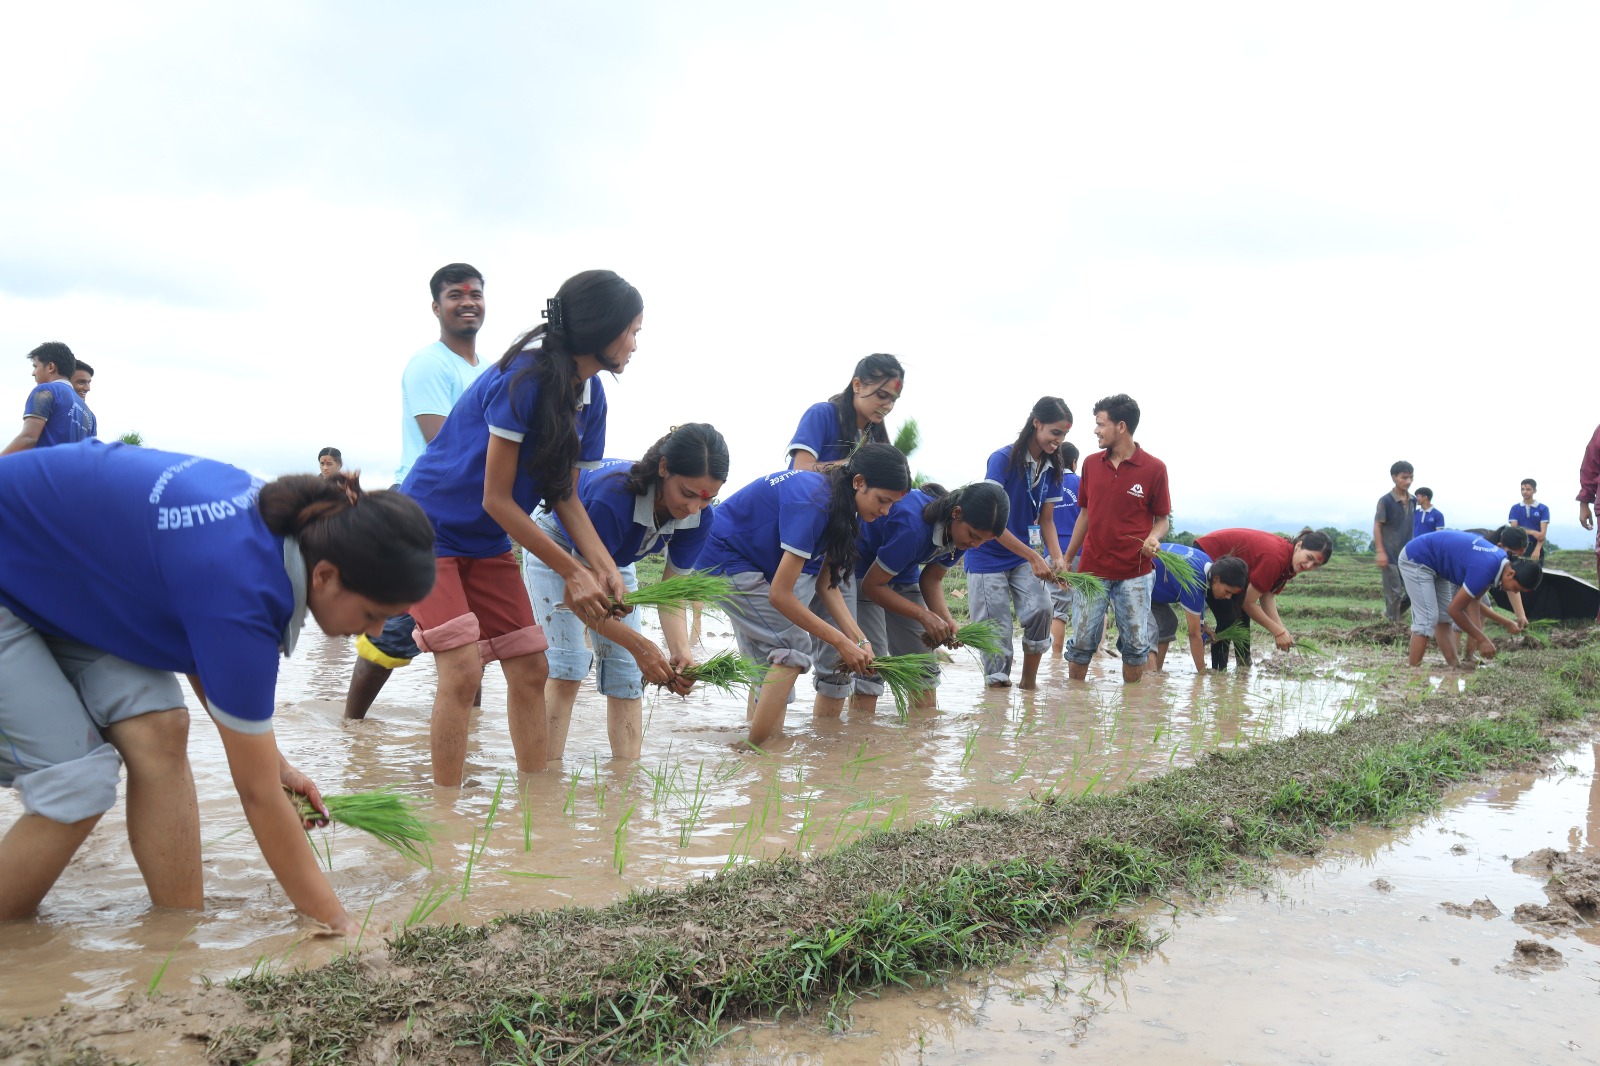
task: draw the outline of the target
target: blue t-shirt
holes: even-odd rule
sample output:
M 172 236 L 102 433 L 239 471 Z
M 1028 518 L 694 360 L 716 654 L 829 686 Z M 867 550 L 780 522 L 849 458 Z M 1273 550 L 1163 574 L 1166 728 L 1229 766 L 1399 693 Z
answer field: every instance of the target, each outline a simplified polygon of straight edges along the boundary
M 413 465 L 400 489 L 418 501 L 434 527 L 437 557 L 490 558 L 510 551 L 511 541 L 504 529 L 483 508 L 486 457 L 491 434 L 520 444 L 512 497 L 523 511 L 531 513 L 544 499 L 545 485 L 527 471 L 537 437 L 535 424 L 540 384 L 531 376 L 517 377 L 541 353 L 534 349 L 522 351 L 505 372 L 496 364 L 480 375 L 459 399 L 432 442 Z M 597 377 L 585 381 L 575 425 L 580 443 L 577 466 L 590 469 L 603 457 L 607 405 L 603 387 Z
M 95 419 L 69 382 L 57 380 L 35 386 L 28 396 L 23 413 L 24 418 L 40 418 L 45 422 L 35 447 L 41 448 L 73 443 L 93 437 L 95 433 Z
M 1474 598 L 1481 597 L 1498 578 L 1507 560 L 1506 552 L 1482 537 L 1466 531 L 1445 530 L 1428 534 L 1412 540 L 1404 551 L 1409 561 L 1429 568 L 1436 574 L 1464 588 Z
M 796 451 L 807 451 L 814 455 L 818 463 L 837 461 L 846 458 L 856 443 L 856 438 L 842 439 L 839 409 L 828 400 L 812 404 L 802 416 L 787 450 L 790 467 L 793 467 L 793 456 Z
M 944 527 L 923 519 L 923 509 L 935 498 L 920 489 L 913 489 L 893 505 L 888 514 L 871 523 L 863 523 L 863 531 L 871 530 L 862 549 L 862 559 L 867 567 L 874 564 L 891 575 L 891 585 L 914 584 L 919 581 L 921 568 L 931 564 L 950 569 L 965 553 L 944 539 Z
M 1161 543 L 1160 548 L 1188 559 L 1200 582 L 1191 590 L 1185 590 L 1159 557 L 1153 560 L 1154 581 L 1150 599 L 1155 603 L 1178 604 L 1188 613 L 1203 616 L 1212 560 L 1207 554 L 1197 548 L 1175 543 Z
M 1513 522 L 1521 528 L 1537 533 L 1541 530 L 1541 523 L 1548 523 L 1550 519 L 1550 512 L 1548 506 L 1542 503 L 1528 505 L 1519 501 L 1511 507 L 1508 516 L 1508 522 Z
M 1027 459 L 1017 470 L 1007 471 L 1012 449 L 1009 445 L 994 451 L 989 458 L 985 478 L 1003 488 L 1011 501 L 1007 529 L 1026 545 L 1029 541 L 1029 527 L 1037 522 L 1044 503 L 1062 501 L 1061 477 L 1049 463 L 1034 464 Z M 994 573 L 1007 571 L 1023 563 L 1023 559 L 1000 544 L 998 540 L 992 540 L 967 551 L 964 566 L 969 573 Z
M 601 541 L 619 567 L 634 563 L 648 555 L 664 551 L 673 569 L 682 572 L 693 571 L 715 522 L 715 505 L 709 504 L 699 512 L 682 520 L 669 519 L 658 527 L 655 518 L 655 492 L 648 492 L 642 496 L 631 493 L 625 484 L 634 461 L 623 459 L 604 459 L 593 469 L 584 472 L 579 479 L 577 494 Z M 570 538 L 559 518 L 552 515 L 550 520 L 570 547 Z
M 699 569 L 725 574 L 761 572 L 770 583 L 785 552 L 809 559 L 818 553 L 823 532 L 827 523 L 829 500 L 828 478 L 814 471 L 789 470 L 767 475 L 741 488 L 719 506 L 716 525 L 698 559 Z
M 1069 546 L 1076 522 L 1081 509 L 1078 503 L 1078 492 L 1080 477 L 1076 472 L 1066 471 L 1062 474 L 1061 483 L 1062 500 L 1054 507 L 1053 518 L 1056 528 L 1060 550 L 1064 553 Z
M 1436 508 L 1431 508 L 1425 511 L 1419 507 L 1414 510 L 1413 537 L 1443 529 L 1445 525 L 1445 519 L 1440 510 Z
M 148 668 L 199 675 L 218 721 L 242 732 L 269 732 L 279 655 L 292 650 L 305 610 L 305 571 L 291 537 L 288 552 L 300 569 L 295 581 L 286 567 L 286 540 L 269 532 L 254 504 L 263 482 L 240 469 L 210 460 L 121 444 L 90 441 L 13 455 L 0 463 L 0 602 L 42 632 L 73 639 Z M 71 566 L 41 566 L 41 545 Z

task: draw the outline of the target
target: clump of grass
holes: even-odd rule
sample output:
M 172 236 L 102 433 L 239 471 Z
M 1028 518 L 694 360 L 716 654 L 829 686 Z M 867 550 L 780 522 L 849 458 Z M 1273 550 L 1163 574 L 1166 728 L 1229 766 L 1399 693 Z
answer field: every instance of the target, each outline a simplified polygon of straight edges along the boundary
M 721 607 L 741 595 L 728 577 L 697 571 L 688 573 L 678 574 L 647 586 L 628 592 L 622 602 L 630 607 L 650 607 L 670 609 L 683 609 L 697 603 Z
M 738 688 L 758 685 L 764 680 L 767 669 L 765 665 L 735 652 L 727 651 L 716 654 L 703 662 L 693 664 L 682 671 L 681 676 L 690 681 L 726 692 L 732 692 Z
M 1061 585 L 1077 596 L 1098 596 L 1104 593 L 1106 588 L 1104 581 L 1092 574 L 1067 569 L 1056 573 L 1056 578 Z
M 949 647 L 969 647 L 982 656 L 1004 656 L 1009 649 L 1007 640 L 998 623 L 992 619 L 979 622 L 971 622 L 957 628 L 954 635 L 943 644 Z M 931 648 L 939 646 L 924 632 L 922 641 Z
M 330 821 L 368 833 L 406 857 L 429 869 L 434 865 L 427 847 L 433 842 L 432 832 L 417 814 L 414 803 L 386 786 L 372 791 L 322 797 Z M 289 794 L 303 820 L 323 817 L 304 796 L 294 793 Z
M 1185 592 L 1191 592 L 1205 588 L 1205 579 L 1188 558 L 1166 549 L 1158 549 L 1154 555 L 1154 559 L 1159 562 Z
M 893 697 L 898 712 L 903 717 L 908 713 L 911 703 L 917 696 L 933 687 L 933 678 L 937 669 L 937 660 L 930 652 L 877 657 L 873 660 L 872 669 L 883 681 Z

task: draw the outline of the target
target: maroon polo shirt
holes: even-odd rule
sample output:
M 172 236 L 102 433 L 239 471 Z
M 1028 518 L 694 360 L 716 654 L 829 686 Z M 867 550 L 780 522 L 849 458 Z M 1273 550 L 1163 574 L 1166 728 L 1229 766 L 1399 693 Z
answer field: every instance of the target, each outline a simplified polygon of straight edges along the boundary
M 1226 555 L 1234 555 L 1244 560 L 1249 568 L 1249 583 L 1264 594 L 1277 594 L 1295 574 L 1292 569 L 1293 543 L 1282 536 L 1254 529 L 1233 528 L 1214 531 L 1196 538 L 1196 546 L 1214 562 Z
M 1080 477 L 1078 502 L 1087 523 L 1080 568 L 1107 581 L 1123 580 L 1144 575 L 1152 570 L 1151 560 L 1140 552 L 1141 543 L 1149 536 L 1156 518 L 1171 513 L 1166 464 L 1136 445 L 1133 454 L 1113 468 L 1107 451 L 1101 450 L 1085 462 Z

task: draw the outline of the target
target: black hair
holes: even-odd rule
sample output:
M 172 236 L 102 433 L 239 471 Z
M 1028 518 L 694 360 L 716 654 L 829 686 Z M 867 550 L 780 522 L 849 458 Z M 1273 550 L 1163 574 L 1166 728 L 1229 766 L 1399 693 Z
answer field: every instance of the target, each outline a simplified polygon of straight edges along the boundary
M 1523 478 L 1519 485 L 1528 485 L 1537 491 L 1537 483 L 1535 479 L 1531 478 Z
M 862 475 L 868 487 L 904 492 L 911 488 L 911 475 L 906 457 L 890 444 L 874 442 L 857 447 L 847 460 L 827 471 L 830 497 L 828 516 L 821 538 L 822 565 L 829 577 L 829 584 L 836 586 L 854 572 L 857 555 L 856 538 L 860 524 L 855 498 L 854 477 Z
M 1064 421 L 1071 423 L 1074 418 L 1065 401 L 1058 397 L 1044 396 L 1036 402 L 1011 448 L 1007 466 L 1008 473 L 1023 469 L 1026 460 L 1029 456 L 1029 445 L 1035 433 L 1035 421 L 1041 425 Z M 1059 474 L 1065 467 L 1065 462 L 1058 449 L 1055 453 L 1041 453 L 1041 466 L 1048 465 Z
M 1061 458 L 1065 469 L 1076 472 L 1080 456 L 1080 451 L 1076 444 L 1064 440 L 1059 447 L 1057 453 Z
M 864 384 L 876 384 L 896 378 L 904 380 L 904 371 L 896 356 L 884 353 L 874 353 L 857 362 L 850 381 L 840 392 L 829 398 L 829 402 L 836 408 L 841 436 L 839 441 L 849 444 L 858 440 L 857 417 L 854 405 L 854 382 L 858 379 Z M 859 438 L 864 442 L 890 443 L 885 424 L 869 422 Z
M 959 506 L 962 511 L 962 519 L 972 526 L 998 537 L 1005 531 L 1009 519 L 1010 501 L 1005 491 L 993 482 L 983 481 L 961 486 L 952 493 L 935 483 L 925 483 L 919 488 L 933 498 L 922 509 L 922 520 L 942 527 L 945 539 L 949 541 L 954 509 Z
M 1479 534 L 1491 543 L 1519 556 L 1527 552 L 1531 539 L 1526 530 L 1516 526 L 1502 525 L 1494 530 Z
M 342 454 L 339 449 L 329 446 L 320 450 L 317 457 L 319 460 L 324 457 L 331 457 L 337 462 L 342 463 Z
M 1322 554 L 1324 564 L 1331 560 L 1334 549 L 1334 543 L 1331 537 L 1326 533 L 1306 527 L 1293 539 L 1293 545 L 1314 552 Z
M 726 482 L 730 463 L 728 447 L 724 438 L 712 425 L 703 423 L 689 423 L 675 427 L 649 447 L 643 457 L 632 465 L 624 484 L 631 494 L 641 496 L 655 493 L 660 479 L 660 462 L 665 457 L 667 471 L 675 475 L 689 477 L 709 477 Z
M 1518 557 L 1508 561 L 1518 584 L 1525 590 L 1531 591 L 1538 588 L 1542 580 L 1542 565 L 1540 561 L 1525 557 Z
M 546 312 L 551 320 L 516 338 L 497 363 L 500 372 L 509 373 L 514 362 L 535 340 L 539 342 L 530 359 L 508 385 L 513 395 L 531 379 L 540 390 L 531 426 L 526 427 L 535 440 L 526 471 L 543 486 L 543 500 L 554 503 L 568 498 L 573 490 L 572 472 L 579 452 L 576 418 L 583 385 L 574 360 L 580 354 L 600 357 L 605 348 L 623 334 L 644 308 L 639 291 L 610 270 L 591 270 L 575 275 L 564 282 Z
M 434 302 L 438 301 L 446 285 L 453 284 L 468 280 L 477 280 L 481 286 L 485 282 L 481 273 L 474 267 L 465 263 L 452 263 L 438 269 L 430 279 L 430 291 Z
M 275 479 L 260 490 L 257 507 L 268 529 L 277 535 L 297 537 L 309 574 L 317 562 L 326 560 L 338 569 L 342 587 L 384 605 L 415 603 L 427 598 L 435 579 L 434 538 L 430 522 L 416 501 L 397 491 L 362 492 L 357 475 L 343 473 L 327 478 L 310 475 L 291 475 Z
M 29 360 L 36 359 L 43 365 L 54 365 L 58 376 L 69 379 L 75 371 L 77 364 L 74 354 L 66 344 L 61 342 L 44 342 L 31 351 L 28 356 Z
M 1097 414 L 1105 412 L 1113 425 L 1120 422 L 1126 423 L 1130 434 L 1135 432 L 1140 420 L 1140 408 L 1136 401 L 1126 394 L 1115 394 L 1101 399 L 1094 405 L 1092 413 Z
M 87 363 L 80 359 L 76 359 L 74 374 L 78 371 L 85 371 L 92 379 L 95 373 L 94 368 Z
M 1229 554 L 1212 561 L 1210 576 L 1213 580 L 1219 580 L 1225 585 L 1243 590 L 1247 588 L 1249 580 L 1248 564 L 1241 557 Z
M 1414 473 L 1413 465 L 1409 462 L 1403 460 L 1393 463 L 1390 470 L 1391 477 L 1403 474 L 1409 474 Z
M 1419 487 L 1414 491 L 1413 495 L 1420 497 L 1425 496 L 1432 500 L 1434 494 L 1432 489 L 1428 487 Z

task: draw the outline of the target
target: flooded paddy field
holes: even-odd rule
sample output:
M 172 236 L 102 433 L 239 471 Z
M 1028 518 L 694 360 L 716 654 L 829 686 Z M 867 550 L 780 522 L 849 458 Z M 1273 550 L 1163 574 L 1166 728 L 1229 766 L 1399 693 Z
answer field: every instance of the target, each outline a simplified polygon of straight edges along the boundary
M 587 687 L 579 700 L 564 762 L 519 782 L 504 726 L 504 693 L 497 671 L 489 671 L 463 790 L 430 788 L 427 722 L 434 673 L 426 660 L 397 672 L 365 723 L 341 719 L 352 654 L 348 644 L 308 631 L 280 677 L 277 735 L 284 753 L 330 794 L 392 785 L 418 800 L 435 827 L 434 869 L 425 869 L 348 829 L 312 834 L 347 910 L 367 923 L 363 956 L 408 927 L 481 924 L 509 913 L 612 904 L 637 889 L 678 889 L 765 858 L 820 855 L 891 829 L 949 824 L 966 811 L 1114 793 L 1177 769 L 1303 733 L 1324 733 L 1385 703 L 1405 706 L 1465 687 L 1461 676 L 1405 672 L 1381 643 L 1334 648 L 1332 656 L 1263 655 L 1254 672 L 1195 675 L 1180 640 L 1164 674 L 1124 688 L 1116 658 L 1098 658 L 1085 685 L 1068 682 L 1063 663 L 1046 664 L 1037 692 L 985 689 L 974 658 L 958 651 L 946 665 L 938 712 L 916 713 L 813 721 L 809 679 L 801 678 L 785 737 L 768 755 L 745 749 L 743 700 L 722 694 L 647 698 L 644 756 L 635 763 L 607 759 L 603 701 Z M 1560 969 L 1519 972 L 1505 949 L 1516 905 L 1539 896 L 1542 879 L 1509 870 L 1509 861 L 1537 848 L 1593 849 L 1592 748 L 1563 756 L 1578 770 L 1510 779 L 1456 793 L 1446 820 L 1395 833 L 1333 838 L 1333 861 L 1299 869 L 1259 890 L 1200 902 L 1177 895 L 1139 908 L 1141 936 L 1165 941 L 1107 971 L 1102 956 L 1069 936 L 1027 963 L 850 1004 L 847 1036 L 832 1035 L 817 1017 L 782 1022 L 745 1017 L 716 1053 L 729 1061 L 959 1061 L 1005 1048 L 1002 1059 L 1161 1054 L 1183 1061 L 1324 1061 L 1357 1045 L 1338 1042 L 1353 1015 L 1409 1050 L 1433 1024 L 1535 1062 L 1495 1034 L 1530 989 L 1540 1003 L 1596 991 L 1592 931 L 1584 922 L 1537 931 L 1564 953 Z M 173 1022 L 228 992 L 209 987 L 241 974 L 283 974 L 342 960 L 353 945 L 321 938 L 289 910 L 246 828 L 213 727 L 197 716 L 190 747 L 201 802 L 208 911 L 202 915 L 150 910 L 115 807 L 48 898 L 37 922 L 0 926 L 0 1023 L 74 1006 L 96 1020 L 70 1032 L 124 1059 L 202 1062 L 217 1026 Z M 1377 574 L 1329 566 L 1324 593 L 1305 596 L 1307 631 L 1324 641 L 1371 622 L 1354 603 Z M 1425 1020 L 1424 1007 L 1452 1002 L 1489 1028 Z M 1438 907 L 1492 897 L 1501 916 L 1459 918 Z M 714 652 L 732 640 L 715 616 L 707 618 L 700 646 Z M 1379 1046 L 1360 1061 L 1417 1061 Z M 16 817 L 15 794 L 0 792 L 0 821 Z M 1445 829 L 1477 809 L 1483 824 Z M 1340 605 L 1332 615 L 1315 611 L 1316 599 Z

